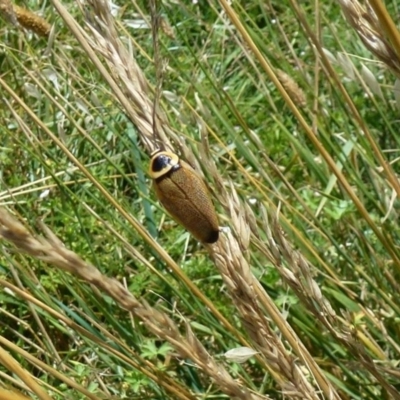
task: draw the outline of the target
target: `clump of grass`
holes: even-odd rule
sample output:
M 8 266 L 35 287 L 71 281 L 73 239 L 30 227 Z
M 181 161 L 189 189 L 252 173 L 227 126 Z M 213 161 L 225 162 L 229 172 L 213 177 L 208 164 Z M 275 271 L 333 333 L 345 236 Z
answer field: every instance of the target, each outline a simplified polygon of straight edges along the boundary
M 181 358 L 190 359 L 199 367 L 213 378 L 227 395 L 234 398 L 253 398 L 245 388 L 241 388 L 230 376 L 223 366 L 216 364 L 205 348 L 193 333 L 188 322 L 186 326 L 187 333 L 184 337 L 180 332 L 175 323 L 164 313 L 158 311 L 145 302 L 140 302 L 116 279 L 105 276 L 94 266 L 84 261 L 75 253 L 65 248 L 64 244 L 42 223 L 41 228 L 46 234 L 46 238 L 41 237 L 35 238 L 20 224 L 4 210 L 0 210 L 0 235 L 6 240 L 14 244 L 17 249 L 60 269 L 76 275 L 107 294 L 112 298 L 122 307 L 141 320 L 149 330 L 158 337 L 171 343 Z
M 368 16 L 357 4 L 342 4 L 355 29 L 369 44 L 355 41 L 336 5 L 320 5 L 311 13 L 295 1 L 283 9 L 278 4 L 249 2 L 244 8 L 226 3 L 159 5 L 165 29 L 160 31 L 159 46 L 162 59 L 167 59 L 160 107 L 153 108 L 159 77 L 152 53 L 153 43 L 148 5 L 137 4 L 111 10 L 107 2 L 97 1 L 66 6 L 55 0 L 53 14 L 60 18 L 53 48 L 40 49 L 32 37 L 24 37 L 25 50 L 20 53 L 9 43 L 0 83 L 3 89 L 2 127 L 3 147 L 2 201 L 12 208 L 15 217 L 1 209 L 1 237 L 15 246 L 3 248 L 0 284 L 4 289 L 0 343 L 14 355 L 23 372 L 16 381 L 9 373 L 17 371 L 4 361 L 2 375 L 13 389 L 45 398 L 191 398 L 225 396 L 232 398 L 399 398 L 396 372 L 399 262 L 396 196 L 400 193 L 397 175 L 396 103 L 392 99 L 392 76 L 371 60 L 367 48 L 396 74 L 396 35 L 382 35 L 388 19 Z M 203 174 L 210 187 L 224 229 L 217 244 L 200 247 L 156 205 L 145 174 L 148 156 L 155 149 L 154 125 L 164 146 L 186 159 Z M 221 355 L 238 346 L 252 347 L 258 355 L 243 364 L 228 363 Z M 45 215 L 46 225 L 38 223 L 44 237 L 35 233 L 34 221 Z M 387 47 L 380 52 L 370 46 L 373 40 Z

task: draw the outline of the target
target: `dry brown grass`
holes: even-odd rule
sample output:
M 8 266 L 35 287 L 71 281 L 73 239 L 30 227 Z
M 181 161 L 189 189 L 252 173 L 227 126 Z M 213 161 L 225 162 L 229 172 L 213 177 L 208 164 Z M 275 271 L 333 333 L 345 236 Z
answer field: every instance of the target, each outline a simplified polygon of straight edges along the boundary
M 29 400 L 29 398 L 21 394 L 14 391 L 12 391 L 4 390 L 0 389 L 0 400 Z
M 316 380 L 325 393 L 335 398 L 336 393 L 304 346 L 275 307 L 273 301 L 261 288 L 251 273 L 248 263 L 244 256 L 249 249 L 251 211 L 244 213 L 245 205 L 240 201 L 232 183 L 229 192 L 225 189 L 227 180 L 222 178 L 212 161 L 208 157 L 206 149 L 203 149 L 201 163 L 197 162 L 190 148 L 171 129 L 165 116 L 157 108 L 156 119 L 159 133 L 165 147 L 175 151 L 179 150 L 193 165 L 202 165 L 213 178 L 219 202 L 223 205 L 228 218 L 231 222 L 235 235 L 225 235 L 213 246 L 207 247 L 219 270 L 244 323 L 261 354 L 265 356 L 264 364 L 279 377 L 284 392 L 302 398 L 316 398 L 316 394 L 311 388 L 301 369 L 295 365 L 295 358 L 281 345 L 277 336 L 273 335 L 273 330 L 261 306 L 265 307 L 273 314 L 268 316 L 283 330 L 284 336 L 294 348 L 297 356 L 304 364 L 310 367 Z M 114 81 L 117 87 L 122 87 L 125 98 L 124 104 L 133 104 L 133 110 L 127 109 L 127 113 L 138 128 L 143 143 L 151 153 L 156 145 L 152 129 L 153 107 L 149 86 L 140 68 L 133 57 L 126 50 L 118 38 L 114 22 L 107 4 L 103 1 L 91 1 L 93 15 L 86 13 L 86 18 L 94 36 L 90 38 L 77 27 L 76 22 L 66 13 L 61 4 L 56 1 L 56 7 L 78 39 L 87 46 L 104 57 Z
M 155 121 L 163 146 L 184 156 L 190 163 L 207 172 L 220 208 L 222 220 L 229 221 L 232 231 L 223 231 L 217 244 L 204 247 L 215 264 L 239 316 L 250 343 L 240 335 L 236 336 L 239 341 L 258 350 L 259 365 L 269 371 L 285 396 L 295 399 L 342 398 L 340 394 L 274 302 L 251 272 L 249 257 L 254 248 L 277 270 L 283 282 L 315 319 L 322 335 L 329 335 L 352 355 L 357 364 L 370 373 L 393 398 L 400 397 L 385 375 L 382 369 L 376 366 L 371 354 L 387 365 L 391 361 L 381 347 L 368 337 L 368 328 L 361 327 L 354 328 L 354 316 L 349 313 L 338 315 L 322 292 L 320 285 L 314 277 L 315 269 L 307 257 L 295 248 L 284 234 L 281 224 L 285 219 L 272 207 L 257 220 L 250 207 L 241 200 L 234 184 L 229 178 L 223 177 L 213 161 L 207 140 L 208 131 L 203 119 L 196 113 L 197 123 L 201 127 L 202 145 L 193 149 L 170 125 L 162 107 L 157 107 L 154 114 L 154 91 L 134 57 L 120 40 L 116 24 L 105 1 L 88 1 L 89 6 L 79 3 L 87 25 L 84 30 L 59 1 L 54 0 L 54 5 L 89 57 L 107 82 L 126 113 L 137 128 L 142 144 L 149 155 L 157 146 L 153 130 Z M 69 249 L 41 222 L 40 227 L 46 236 L 35 236 L 4 209 L 0 209 L 0 236 L 15 246 L 17 250 L 82 279 L 94 289 L 111 296 L 116 303 L 141 321 L 151 333 L 174 346 L 178 358 L 189 359 L 230 398 L 261 399 L 268 397 L 255 394 L 241 382 L 237 381 L 196 336 L 187 321 L 182 317 L 186 331 L 182 333 L 178 324 L 170 316 L 144 301 L 133 296 L 119 281 L 100 272 L 97 268 Z M 356 3 L 343 3 L 353 25 L 379 58 L 397 73 L 399 67 L 393 49 L 379 32 L 377 21 Z M 186 280 L 179 268 L 146 232 L 139 229 L 133 217 L 122 213 L 135 227 L 177 276 L 181 278 L 218 318 L 228 331 L 232 333 L 232 325 L 218 314 L 197 289 Z M 286 73 L 276 69 L 275 73 L 284 90 L 297 107 L 306 106 L 306 98 L 299 85 Z M 352 299 L 354 294 L 336 277 L 335 271 L 328 271 L 327 276 Z M 89 173 L 71 155 L 70 159 L 93 184 Z M 328 155 L 333 169 L 353 192 L 352 187 L 336 168 L 337 164 Z M 369 321 L 376 322 L 373 312 L 360 306 Z M 125 240 L 124 244 L 136 258 L 140 258 L 139 252 Z M 166 380 L 160 383 L 170 393 L 178 395 Z M 18 103 L 17 96 L 1 81 L 4 87 Z M 180 398 L 195 398 L 188 390 Z M 5 2 L 5 11 L 11 13 Z M 328 153 L 322 148 L 321 154 Z M 47 132 L 43 123 L 43 132 Z
M 238 384 L 221 364 L 218 364 L 196 337 L 188 324 L 186 324 L 186 335 L 181 334 L 175 323 L 164 313 L 159 311 L 147 303 L 137 299 L 117 280 L 106 276 L 91 264 L 86 262 L 75 253 L 67 249 L 63 244 L 44 224 L 40 222 L 40 227 L 45 233 L 47 237 L 35 237 L 21 224 L 4 209 L 0 209 L 0 236 L 15 245 L 18 251 L 21 251 L 64 271 L 74 274 L 113 298 L 119 305 L 130 312 L 144 323 L 149 330 L 157 336 L 169 342 L 183 359 L 190 359 L 216 382 L 222 391 L 232 398 L 243 399 L 265 399 L 269 397 L 253 394 L 246 388 Z
M 382 22 L 377 16 L 374 10 L 368 2 L 362 5 L 359 1 L 340 0 L 339 2 L 346 18 L 349 23 L 355 30 L 365 46 L 372 53 L 398 76 L 400 76 L 400 60 L 395 48 L 385 34 L 386 29 Z
M 15 374 L 31 391 L 37 395 L 40 400 L 51 400 L 51 398 L 41 387 L 35 378 L 13 358 L 10 354 L 0 347 L 0 363 L 5 367 L 11 372 Z M 12 392 L 0 389 L 0 399 L 4 400 L 11 399 L 21 400 L 26 399 L 26 397 L 14 391 Z

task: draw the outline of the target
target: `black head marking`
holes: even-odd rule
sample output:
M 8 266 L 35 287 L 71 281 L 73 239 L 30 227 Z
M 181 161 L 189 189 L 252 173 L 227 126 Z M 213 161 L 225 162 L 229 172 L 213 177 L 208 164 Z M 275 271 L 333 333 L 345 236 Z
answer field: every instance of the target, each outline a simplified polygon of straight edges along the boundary
M 162 153 L 154 158 L 153 160 L 152 167 L 153 172 L 159 172 L 165 169 L 171 165 L 172 158 L 164 153 Z

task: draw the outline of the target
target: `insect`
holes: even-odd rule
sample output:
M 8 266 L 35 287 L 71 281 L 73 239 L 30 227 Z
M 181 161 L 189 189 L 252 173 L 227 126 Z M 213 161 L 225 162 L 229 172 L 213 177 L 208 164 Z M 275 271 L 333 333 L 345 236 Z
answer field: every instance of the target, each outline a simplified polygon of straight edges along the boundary
M 219 229 L 217 216 L 207 188 L 202 178 L 189 164 L 182 160 L 174 153 L 167 151 L 158 150 L 152 154 L 149 169 L 149 174 L 153 181 L 153 185 L 156 195 L 160 202 L 174 219 L 184 227 L 198 240 L 203 243 L 214 243 L 218 240 L 219 234 Z

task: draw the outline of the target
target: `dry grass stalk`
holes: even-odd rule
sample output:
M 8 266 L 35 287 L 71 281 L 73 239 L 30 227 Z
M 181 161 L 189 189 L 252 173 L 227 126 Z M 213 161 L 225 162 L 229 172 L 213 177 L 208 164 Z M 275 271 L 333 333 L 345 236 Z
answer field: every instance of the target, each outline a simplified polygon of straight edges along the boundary
M 51 400 L 51 398 L 40 386 L 36 381 L 34 377 L 26 370 L 6 351 L 0 346 L 0 363 L 4 366 L 10 371 L 17 376 L 37 395 L 40 400 Z M 1 396 L 7 399 L 8 392 L 0 393 L 0 400 Z M 17 393 L 15 393 L 15 397 L 12 399 L 17 399 L 19 398 Z M 20 397 L 21 399 L 26 397 Z
M 391 44 L 383 35 L 384 30 L 379 21 L 374 11 L 369 5 L 365 6 L 356 0 L 338 0 L 341 6 L 344 14 L 349 24 L 353 27 L 368 50 L 372 53 L 385 64 L 398 76 L 400 75 L 400 61 L 397 56 L 396 52 L 393 48 Z
M 276 70 L 276 74 L 282 85 L 288 93 L 291 98 L 295 104 L 299 107 L 305 107 L 307 103 L 306 101 L 306 97 L 303 91 L 297 83 L 293 78 L 283 71 L 278 69 Z
M 235 185 L 231 182 L 229 194 L 215 165 L 210 159 L 204 158 L 202 163 L 214 180 L 214 185 L 218 199 L 228 211 L 231 218 L 231 225 L 235 233 L 235 237 L 229 234 L 222 235 L 219 241 L 212 248 L 214 261 L 240 314 L 243 324 L 257 349 L 264 358 L 271 372 L 285 394 L 290 397 L 305 399 L 317 399 L 318 395 L 309 382 L 309 377 L 303 373 L 304 369 L 299 368 L 299 361 L 283 347 L 281 335 L 290 343 L 296 343 L 297 355 L 303 363 L 304 367 L 312 370 L 316 382 L 331 399 L 340 399 L 334 388 L 326 379 L 315 363 L 311 356 L 291 329 L 284 317 L 278 313 L 268 315 L 279 327 L 280 331 L 278 335 L 265 314 L 265 309 L 260 307 L 261 299 L 263 305 L 270 304 L 270 309 L 274 308 L 274 302 L 260 286 L 258 282 L 251 272 L 250 267 L 245 257 L 249 252 L 250 236 L 252 230 L 257 230 L 254 216 L 250 208 L 241 202 L 235 189 Z
M 236 245 L 233 237 L 229 234 L 220 238 L 221 246 L 215 253 L 215 261 L 234 303 L 240 314 L 243 325 L 251 339 L 252 343 L 265 359 L 266 363 L 275 374 L 276 378 L 282 389 L 283 394 L 290 398 L 303 399 L 319 399 L 318 395 L 299 366 L 297 358 L 288 352 L 283 345 L 278 333 L 270 326 L 270 322 L 259 304 L 255 287 L 256 283 L 247 262 L 243 257 L 241 249 Z
M 223 392 L 231 398 L 240 399 L 267 399 L 267 397 L 254 395 L 247 389 L 241 386 L 233 379 L 222 365 L 217 364 L 194 334 L 188 323 L 186 327 L 187 331 L 185 336 L 180 333 L 175 323 L 165 314 L 152 307 L 147 303 L 138 301 L 122 284 L 115 279 L 103 275 L 97 268 L 81 259 L 77 254 L 67 249 L 59 239 L 41 222 L 41 229 L 45 232 L 46 237 L 35 237 L 5 210 L 0 208 L 0 237 L 15 245 L 19 252 L 23 252 L 60 269 L 76 275 L 112 297 L 120 306 L 129 311 L 143 322 L 151 332 L 172 345 L 182 358 L 189 358 L 200 368 L 213 379 Z
M 0 400 L 31 400 L 31 399 L 21 394 L 14 391 L 12 391 L 0 389 Z
M 282 229 L 278 221 L 278 217 L 274 216 L 270 225 L 267 221 L 266 214 L 264 218 L 265 224 L 265 231 L 267 235 L 269 243 L 266 248 L 262 242 L 259 243 L 259 247 L 278 270 L 282 278 L 291 288 L 295 294 L 320 323 L 330 332 L 333 337 L 344 345 L 349 350 L 365 369 L 371 373 L 380 383 L 384 389 L 396 399 L 400 399 L 400 395 L 396 389 L 390 384 L 380 372 L 376 366 L 375 362 L 361 343 L 353 326 L 351 316 L 347 316 L 347 320 L 337 315 L 331 306 L 329 302 L 323 295 L 317 283 L 313 278 L 313 267 L 300 252 L 293 249 L 291 245 L 286 239 Z M 386 360 L 389 366 L 391 360 Z
M 127 50 L 120 40 L 115 28 L 114 19 L 110 12 L 109 3 L 103 0 L 99 0 L 93 1 L 91 0 L 87 3 L 81 4 L 82 10 L 87 10 L 84 14 L 89 27 L 92 32 L 94 40 L 87 37 L 86 38 L 92 47 L 103 56 L 115 81 L 124 89 L 124 94 L 134 106 L 135 110 L 135 115 L 131 116 L 133 122 L 138 128 L 138 132 L 143 143 L 151 154 L 156 148 L 155 138 L 153 128 L 155 123 L 157 128 L 157 133 L 166 149 L 174 150 L 169 141 L 169 137 L 173 137 L 177 143 L 179 141 L 169 125 L 167 118 L 160 108 L 154 109 L 154 102 L 151 97 L 151 89 L 143 72 L 132 55 Z M 87 12 L 88 6 L 91 6 L 94 16 Z

